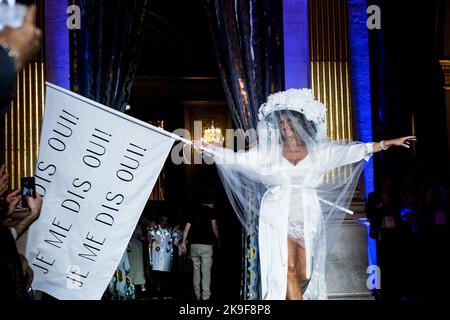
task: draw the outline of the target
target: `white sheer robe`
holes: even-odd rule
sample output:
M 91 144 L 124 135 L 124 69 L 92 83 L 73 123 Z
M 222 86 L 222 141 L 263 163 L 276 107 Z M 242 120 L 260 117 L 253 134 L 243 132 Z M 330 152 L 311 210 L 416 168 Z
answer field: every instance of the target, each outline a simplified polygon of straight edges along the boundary
M 346 145 L 328 142 L 319 145 L 302 160 L 294 165 L 281 156 L 282 150 L 279 146 L 270 151 L 253 148 L 244 153 L 235 153 L 228 149 L 214 147 L 216 164 L 231 202 L 244 227 L 252 228 L 246 216 L 246 199 L 242 199 L 238 193 L 248 189 L 245 185 L 245 180 L 255 180 L 266 187 L 260 199 L 259 212 L 258 232 L 262 299 L 277 300 L 286 300 L 288 256 L 288 235 L 306 250 L 306 274 L 310 281 L 304 295 L 304 299 L 327 299 L 325 278 L 326 256 L 326 234 L 324 229 L 325 211 L 318 195 L 326 173 L 333 169 L 350 164 L 358 164 L 368 160 L 372 154 L 372 143 L 353 143 Z M 350 186 L 345 192 L 354 194 Z M 351 199 L 352 194 L 346 197 Z

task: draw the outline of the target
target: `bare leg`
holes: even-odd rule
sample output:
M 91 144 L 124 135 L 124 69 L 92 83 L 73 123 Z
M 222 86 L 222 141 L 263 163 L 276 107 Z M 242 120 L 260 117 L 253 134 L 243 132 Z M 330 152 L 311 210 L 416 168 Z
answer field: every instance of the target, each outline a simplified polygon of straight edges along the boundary
M 287 291 L 286 300 L 302 300 L 302 296 L 301 285 L 306 279 L 306 258 L 305 249 L 292 239 L 288 237 L 288 268 Z

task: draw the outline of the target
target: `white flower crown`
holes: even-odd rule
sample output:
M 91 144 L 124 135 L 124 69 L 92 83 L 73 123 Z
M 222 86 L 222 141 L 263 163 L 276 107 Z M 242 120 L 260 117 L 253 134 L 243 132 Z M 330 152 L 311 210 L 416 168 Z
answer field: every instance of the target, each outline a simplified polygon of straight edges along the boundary
M 325 126 L 326 108 L 323 104 L 316 100 L 311 89 L 301 88 L 303 89 L 292 89 L 272 94 L 268 97 L 267 102 L 261 105 L 258 116 L 259 120 L 263 120 L 271 113 L 275 111 L 288 110 L 300 112 L 309 120 L 314 122 L 318 126 Z

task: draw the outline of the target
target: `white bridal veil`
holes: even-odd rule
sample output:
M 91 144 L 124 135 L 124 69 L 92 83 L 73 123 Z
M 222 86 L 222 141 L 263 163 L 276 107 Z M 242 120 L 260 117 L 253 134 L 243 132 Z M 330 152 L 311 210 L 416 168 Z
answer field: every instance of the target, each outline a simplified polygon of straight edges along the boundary
M 288 257 L 287 252 L 288 236 L 306 250 L 306 271 L 309 281 L 303 284 L 305 299 L 327 299 L 325 278 L 326 258 L 327 254 L 332 247 L 341 223 L 349 212 L 348 208 L 364 163 L 372 154 L 372 145 L 348 141 L 334 141 L 327 138 L 325 123 L 326 107 L 315 99 L 310 89 L 292 89 L 271 95 L 260 108 L 258 130 L 258 143 L 245 152 L 236 152 L 230 149 L 213 146 L 208 147 L 214 151 L 213 157 L 229 199 L 245 230 L 258 233 L 261 274 L 261 290 L 263 299 L 285 299 Z M 289 122 L 300 143 L 305 145 L 308 154 L 296 164 L 288 161 L 283 155 L 284 136 L 281 132 L 283 123 Z

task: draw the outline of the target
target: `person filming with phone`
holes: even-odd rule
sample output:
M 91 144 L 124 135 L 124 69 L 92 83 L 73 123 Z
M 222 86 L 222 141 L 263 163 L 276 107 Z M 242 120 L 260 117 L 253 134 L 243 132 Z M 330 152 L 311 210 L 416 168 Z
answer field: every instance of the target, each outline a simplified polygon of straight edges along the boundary
M 9 109 L 16 82 L 16 75 L 33 57 L 40 49 L 41 45 L 42 31 L 36 26 L 36 6 L 32 5 L 22 10 L 13 0 L 1 1 L 0 24 L 0 116 L 4 115 Z M 35 197 L 29 196 L 22 197 L 20 191 L 16 190 L 6 195 L 6 199 L 4 205 L 0 211 L 0 273 L 2 277 L 2 283 L 0 293 L 0 300 L 20 300 L 27 299 L 27 279 L 23 261 L 17 250 L 15 242 L 39 216 L 42 204 L 42 198 L 37 193 Z M 19 12 L 21 9 L 23 12 L 21 21 L 8 21 L 9 16 L 5 16 L 4 12 Z M 7 188 L 7 178 L 0 180 L 0 191 L 4 193 Z M 17 210 L 18 205 L 23 198 L 29 208 L 25 210 Z M 4 169 L 1 174 L 7 174 Z
M 3 207 L 1 217 L 2 225 L 9 227 L 14 238 L 17 240 L 39 216 L 40 214 L 42 203 L 42 197 L 35 191 L 34 178 L 22 178 L 22 188 L 14 191 L 8 194 L 5 199 L 6 204 Z
M 22 190 L 18 189 L 6 195 L 6 197 L 0 213 L 0 244 L 1 248 L 0 261 L 0 272 L 3 276 L 2 290 L 0 290 L 0 299 L 15 300 L 27 299 L 27 290 L 31 282 L 32 272 L 30 276 L 29 268 L 23 268 L 27 265 L 26 259 L 17 252 L 15 241 L 24 234 L 31 224 L 39 218 L 42 205 L 42 196 L 35 192 L 34 184 L 30 184 L 26 185 L 22 184 Z M 22 183 L 34 180 L 28 179 L 22 179 Z M 22 206 L 26 203 L 26 207 Z

